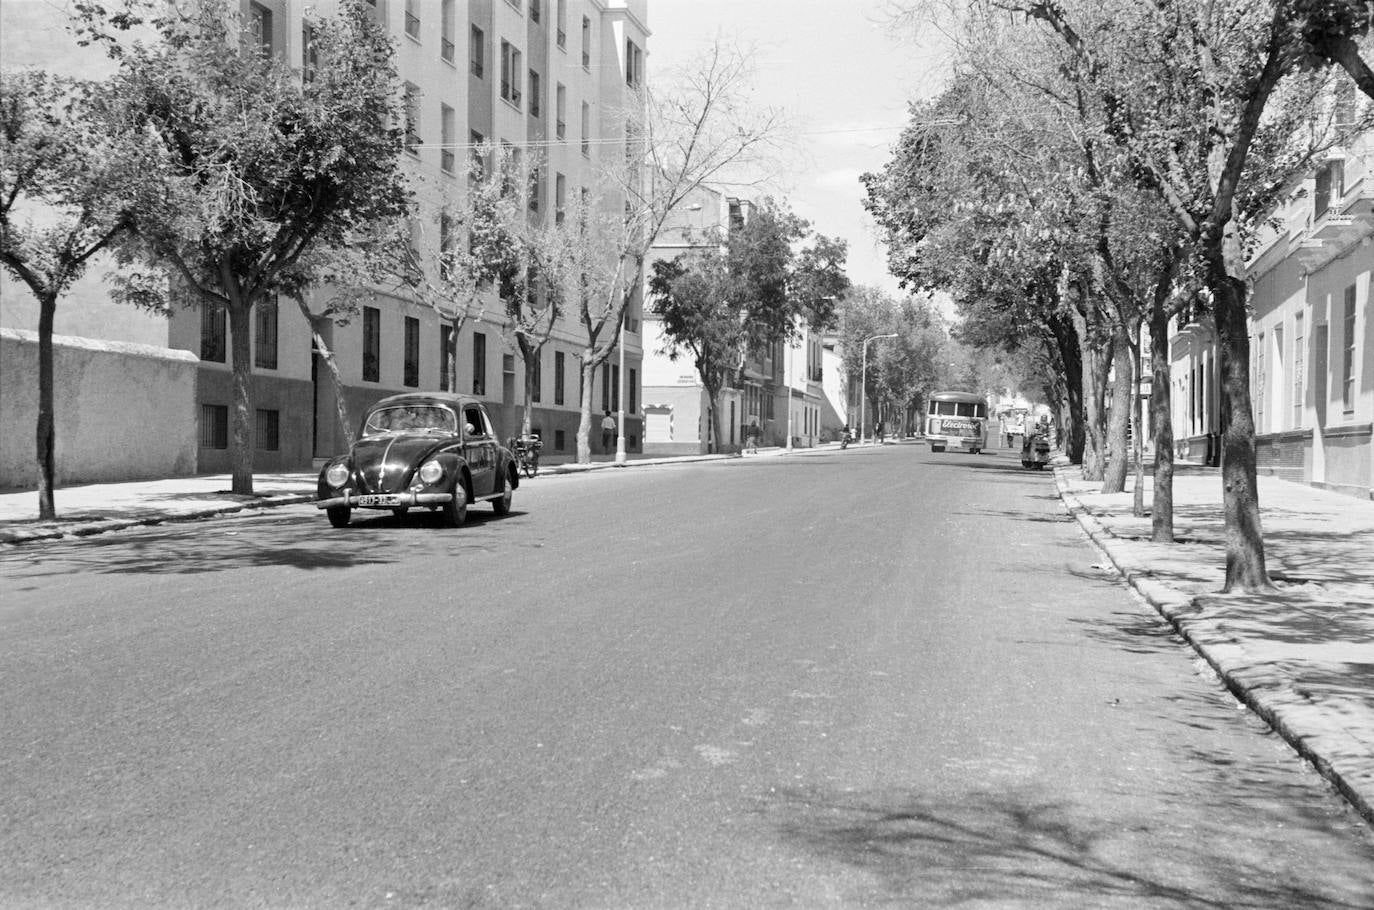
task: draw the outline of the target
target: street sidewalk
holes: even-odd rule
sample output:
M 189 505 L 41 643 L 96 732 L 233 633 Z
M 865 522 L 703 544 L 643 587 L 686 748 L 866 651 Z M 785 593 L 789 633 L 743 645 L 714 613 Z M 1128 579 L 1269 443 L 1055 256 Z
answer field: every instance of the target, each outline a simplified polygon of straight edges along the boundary
M 1079 467 L 1056 466 L 1056 484 L 1065 505 L 1126 581 L 1164 616 L 1221 677 L 1231 693 L 1259 715 L 1329 780 L 1369 822 L 1374 823 L 1374 503 L 1266 476 L 1258 477 L 1267 566 L 1279 591 L 1265 595 L 1223 595 L 1225 544 L 1221 480 L 1217 470 L 1180 465 L 1174 480 L 1175 544 L 1153 544 L 1150 517 L 1133 518 L 1133 477 L 1125 493 L 1101 495 L 1100 483 L 1083 481 Z M 1145 477 L 1145 509 L 1151 505 L 1152 479 Z
M 37 491 L 29 490 L 0 493 L 0 544 L 18 544 L 76 536 L 87 536 L 139 525 L 208 518 L 253 509 L 314 501 L 317 472 L 259 473 L 254 475 L 254 496 L 233 495 L 229 474 L 203 475 L 143 481 L 75 486 L 56 489 L 54 497 L 58 518 L 53 521 L 39 521 Z M 536 478 L 618 468 L 626 468 L 742 457 L 737 455 L 699 455 L 656 457 L 630 455 L 624 464 L 615 464 L 614 455 L 594 455 L 591 464 L 579 465 L 560 458 L 545 459 Z M 765 457 L 786 454 L 785 448 L 764 448 L 743 458 Z M 794 451 L 796 455 L 836 448 L 832 445 Z

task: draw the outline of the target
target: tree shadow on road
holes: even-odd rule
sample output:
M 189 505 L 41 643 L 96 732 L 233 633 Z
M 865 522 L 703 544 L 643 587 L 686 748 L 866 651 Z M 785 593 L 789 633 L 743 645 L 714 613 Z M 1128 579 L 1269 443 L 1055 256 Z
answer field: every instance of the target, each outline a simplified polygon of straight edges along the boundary
M 779 788 L 760 798 L 760 811 L 784 840 L 801 846 L 824 860 L 843 863 L 872 877 L 883 901 L 919 901 L 919 906 L 1138 906 L 1187 908 L 1292 907 L 1355 908 L 1363 905 L 1353 895 L 1374 886 L 1374 873 L 1347 860 L 1318 871 L 1320 886 L 1276 867 L 1261 845 L 1250 843 L 1244 856 L 1229 848 L 1238 838 L 1234 830 L 1200 831 L 1157 833 L 1148 818 L 1113 818 L 1110 810 L 1049 796 L 1029 786 L 1005 790 L 984 789 L 951 796 L 909 791 L 836 792 L 818 788 Z M 1257 800 L 1244 811 L 1258 815 L 1255 822 L 1277 831 L 1304 824 L 1279 804 Z M 1316 817 L 1310 823 L 1314 830 L 1324 830 Z M 1233 817 L 1237 807 L 1228 805 L 1225 817 Z M 1154 820 L 1167 828 L 1168 818 Z
M 75 572 L 116 575 L 193 575 L 278 567 L 314 571 L 394 564 L 432 550 L 446 559 L 507 551 L 514 547 L 538 545 L 518 535 L 501 534 L 499 529 L 524 514 L 515 510 L 504 518 L 479 510 L 470 510 L 467 522 L 458 529 L 441 527 L 438 516 L 424 512 L 398 516 L 387 513 L 357 513 L 349 528 L 331 529 L 321 515 L 303 529 L 300 517 L 273 512 L 202 522 L 176 522 L 75 540 L 54 541 L 29 550 L 12 550 L 7 555 L 15 582 Z

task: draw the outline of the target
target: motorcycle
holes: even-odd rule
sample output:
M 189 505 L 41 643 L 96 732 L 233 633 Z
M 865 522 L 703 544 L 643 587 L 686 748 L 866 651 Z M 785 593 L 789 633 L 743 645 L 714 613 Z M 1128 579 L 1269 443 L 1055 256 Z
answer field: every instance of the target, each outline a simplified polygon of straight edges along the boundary
M 1023 438 L 1021 457 L 1022 467 L 1027 469 L 1042 470 L 1050 461 L 1050 445 L 1047 433 L 1043 429 L 1027 430 Z
M 852 437 L 852 431 L 847 427 L 842 430 L 840 438 L 840 447 L 842 450 L 848 447 Z

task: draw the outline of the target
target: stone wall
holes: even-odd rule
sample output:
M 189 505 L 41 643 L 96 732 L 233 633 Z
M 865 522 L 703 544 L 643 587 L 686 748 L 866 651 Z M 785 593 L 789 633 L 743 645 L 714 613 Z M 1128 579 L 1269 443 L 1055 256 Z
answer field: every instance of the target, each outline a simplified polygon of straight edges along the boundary
M 197 428 L 195 399 L 198 358 L 188 352 L 141 344 L 95 340 L 70 336 L 54 336 L 54 402 L 56 425 L 56 482 L 58 486 L 191 475 L 197 472 Z M 37 487 L 36 426 L 38 395 L 38 337 L 35 331 L 0 328 L 0 488 L 21 489 Z

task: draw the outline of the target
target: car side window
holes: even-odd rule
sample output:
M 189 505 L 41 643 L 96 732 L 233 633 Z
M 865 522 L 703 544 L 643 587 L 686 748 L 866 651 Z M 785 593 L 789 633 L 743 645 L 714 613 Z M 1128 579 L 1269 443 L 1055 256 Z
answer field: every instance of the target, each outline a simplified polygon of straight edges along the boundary
M 484 436 L 489 435 L 489 429 L 484 420 L 480 408 L 470 407 L 465 409 L 464 414 L 465 423 L 470 427 L 470 435 L 475 436 Z

